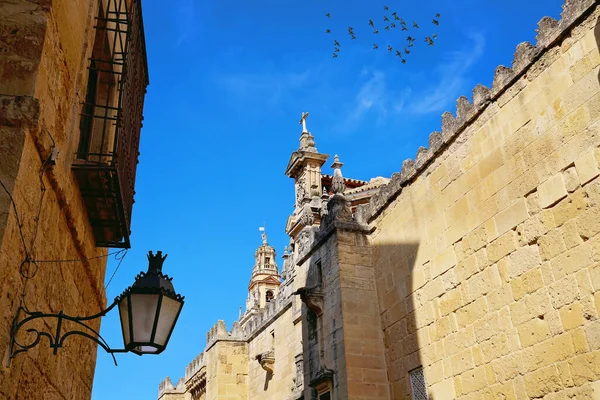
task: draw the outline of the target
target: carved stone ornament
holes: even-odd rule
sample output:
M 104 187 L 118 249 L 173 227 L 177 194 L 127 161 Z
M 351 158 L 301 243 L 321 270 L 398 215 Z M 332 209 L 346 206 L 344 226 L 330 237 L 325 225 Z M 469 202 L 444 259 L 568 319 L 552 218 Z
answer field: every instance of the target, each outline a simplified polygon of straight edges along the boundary
M 297 185 L 297 202 L 299 205 L 304 198 L 306 193 L 305 188 L 304 180 L 304 176 L 301 176 L 297 181 L 296 185 Z
M 333 383 L 334 371 L 323 366 L 317 373 L 315 377 L 310 381 L 309 385 L 315 389 L 319 395 L 329 390 L 330 391 L 333 387 Z
M 301 353 L 295 356 L 295 361 L 296 371 L 295 378 L 293 378 L 295 388 L 299 388 L 299 387 L 303 386 L 304 371 L 303 370 L 303 354 Z
M 305 226 L 312 226 L 314 223 L 315 219 L 313 213 L 309 204 L 305 204 L 303 208 L 302 207 L 302 212 L 300 216 L 300 222 Z
M 324 304 L 324 295 L 322 291 L 318 287 L 308 288 L 303 287 L 298 289 L 294 294 L 300 295 L 301 301 L 306 304 L 308 308 L 309 308 L 319 317 L 323 314 Z
M 332 181 L 332 192 L 335 194 L 343 194 L 346 189 L 346 186 L 341 172 L 341 168 L 344 164 L 339 161 L 338 155 L 334 155 L 334 162 L 331 166 L 334 170 Z
M 274 371 L 274 366 L 275 360 L 274 353 L 271 349 L 271 351 L 264 352 L 256 356 L 256 359 L 264 370 L 272 374 Z
M 304 230 L 299 233 L 297 240 L 298 250 L 298 255 L 303 255 L 310 248 L 311 244 L 311 234 L 308 230 Z

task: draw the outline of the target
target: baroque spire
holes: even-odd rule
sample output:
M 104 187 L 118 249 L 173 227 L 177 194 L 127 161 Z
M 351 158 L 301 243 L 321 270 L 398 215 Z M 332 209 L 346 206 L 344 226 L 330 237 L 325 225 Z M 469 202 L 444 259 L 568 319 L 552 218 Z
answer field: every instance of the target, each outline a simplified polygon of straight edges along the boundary
M 333 194 L 342 194 L 346 191 L 346 186 L 342 175 L 341 168 L 344 165 L 339 160 L 337 153 L 334 157 L 334 161 L 331 166 L 334 170 L 332 181 L 332 190 Z

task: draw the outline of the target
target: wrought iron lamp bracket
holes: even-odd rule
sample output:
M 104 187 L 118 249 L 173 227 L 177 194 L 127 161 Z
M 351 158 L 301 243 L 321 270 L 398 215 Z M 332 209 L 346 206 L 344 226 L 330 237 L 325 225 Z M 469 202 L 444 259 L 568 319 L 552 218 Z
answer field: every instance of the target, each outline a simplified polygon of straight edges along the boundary
M 10 352 L 7 364 L 9 366 L 12 359 L 16 357 L 19 353 L 26 352 L 30 349 L 38 345 L 43 337 L 49 338 L 49 347 L 53 349 L 53 354 L 57 354 L 59 348 L 63 347 L 65 341 L 69 336 L 76 335 L 83 336 L 95 342 L 112 356 L 115 365 L 116 367 L 117 363 L 114 353 L 122 353 L 130 351 L 126 349 L 112 349 L 100 334 L 96 330 L 89 326 L 86 322 L 100 318 L 104 316 L 114 308 L 118 303 L 118 296 L 109 307 L 98 313 L 87 317 L 69 316 L 61 311 L 57 314 L 53 314 L 40 312 L 30 312 L 25 307 L 20 306 L 13 321 L 10 340 Z M 31 333 L 35 335 L 34 339 L 28 344 L 22 344 L 16 339 L 17 335 L 23 326 L 30 322 L 41 318 L 49 318 L 56 319 L 56 328 L 54 333 L 49 333 L 33 328 L 26 329 L 26 332 Z M 69 321 L 84 327 L 88 331 L 74 330 L 63 332 L 63 321 Z M 25 315 L 24 319 L 19 320 L 23 312 Z

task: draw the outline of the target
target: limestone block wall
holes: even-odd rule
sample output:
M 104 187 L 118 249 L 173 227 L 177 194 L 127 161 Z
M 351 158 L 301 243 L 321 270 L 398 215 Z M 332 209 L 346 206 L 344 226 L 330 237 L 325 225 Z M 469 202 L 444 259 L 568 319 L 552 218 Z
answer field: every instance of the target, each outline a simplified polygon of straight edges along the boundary
M 17 215 L 5 191 L 0 187 L 0 278 L 3 283 L 0 288 L 0 346 L 3 362 L 6 362 L 11 324 L 17 310 L 24 282 L 18 267 L 24 259 L 26 251 L 36 260 L 57 260 L 89 258 L 105 255 L 106 249 L 97 249 L 79 194 L 79 190 L 70 170 L 77 139 L 80 104 L 85 95 L 87 59 L 90 55 L 94 19 L 98 5 L 96 1 L 80 0 L 26 1 L 18 0 L 0 3 L 0 14 L 6 16 L 0 22 L 0 104 L 0 178 L 14 199 L 23 234 L 22 239 L 18 227 Z M 96 358 L 96 346 L 89 340 L 75 336 L 69 338 L 56 356 L 51 353 L 44 338 L 38 347 L 16 357 L 9 368 L 0 367 L 0 397 L 14 399 L 82 399 L 90 397 Z M 50 312 L 64 311 L 76 315 L 94 314 L 102 309 L 106 302 L 103 284 L 106 260 L 102 258 L 86 262 L 68 263 L 39 263 L 37 274 L 27 285 L 26 304 L 30 310 Z M 54 143 L 61 152 L 56 165 L 41 171 Z M 32 337 L 23 336 L 20 340 L 27 344 Z M 54 329 L 54 323 L 49 320 L 46 329 Z M 99 329 L 97 320 L 92 326 Z
M 305 287 L 310 288 L 317 288 L 317 292 L 323 293 L 322 313 L 321 317 L 304 304 L 302 308 L 303 332 L 302 343 L 303 347 L 304 381 L 304 396 L 307 400 L 316 398 L 316 391 L 310 384 L 317 376 L 318 372 L 326 369 L 333 370 L 333 399 L 343 399 L 348 398 L 348 384 L 346 368 L 346 361 L 344 333 L 344 324 L 340 280 L 340 271 L 337 248 L 337 237 L 334 233 L 315 245 L 312 253 L 307 257 L 299 255 L 299 269 L 306 271 Z
M 343 320 L 343 335 L 345 353 L 348 394 L 348 398 L 355 399 L 390 399 L 385 359 L 379 307 L 373 268 L 371 263 L 372 255 L 372 249 L 364 232 L 338 229 L 336 233 L 337 243 L 337 253 L 339 265 L 339 279 Z M 326 348 L 335 345 L 325 340 Z
M 372 249 L 367 238 L 368 228 L 353 221 L 349 205 L 343 197 L 336 195 L 329 205 L 330 213 L 321 226 L 309 253 L 300 257 L 301 267 L 307 271 L 306 289 L 310 292 L 303 297 L 306 304 L 303 310 L 304 330 L 303 334 L 305 381 L 305 398 L 312 398 L 316 395 L 312 386 L 319 385 L 319 375 L 327 369 L 333 372 L 333 383 L 332 399 L 390 399 L 379 307 L 372 261 Z M 340 212 L 337 206 L 333 203 L 343 205 Z M 317 294 L 323 295 L 319 303 Z
M 206 395 L 206 400 L 239 400 L 248 398 L 248 346 L 246 342 L 242 341 L 217 341 L 203 353 L 206 361 L 207 380 Z
M 443 116 L 443 132 L 431 134 L 430 149 L 420 149 L 415 161 L 406 161 L 402 170 L 367 206 L 357 212 L 357 219 L 371 222 L 376 229 L 372 236 L 374 271 L 383 332 L 391 398 L 404 398 L 411 393 L 409 373 L 421 366 L 432 399 L 591 399 L 600 396 L 600 164 L 600 95 L 599 72 L 600 10 L 595 1 L 566 1 L 561 22 L 546 18 L 539 22 L 537 45 L 520 44 L 512 68 L 498 67 L 491 91 L 479 85 L 474 91 L 472 104 L 465 98 L 459 99 L 456 119 L 449 112 Z
M 267 399 L 277 400 L 286 399 L 296 387 L 293 380 L 296 376 L 295 356 L 302 352 L 300 327 L 293 322 L 292 307 L 287 307 L 283 313 L 274 318 L 252 337 L 248 340 L 248 380 L 249 384 L 248 391 L 249 399 Z M 264 370 L 256 359 L 256 355 L 273 350 L 275 360 L 273 374 Z

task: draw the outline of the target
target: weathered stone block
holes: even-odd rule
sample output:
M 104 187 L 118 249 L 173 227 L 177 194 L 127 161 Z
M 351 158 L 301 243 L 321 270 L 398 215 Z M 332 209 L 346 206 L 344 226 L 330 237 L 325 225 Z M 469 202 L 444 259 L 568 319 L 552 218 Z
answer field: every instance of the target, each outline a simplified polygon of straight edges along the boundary
M 572 274 L 588 266 L 592 263 L 592 256 L 590 243 L 586 242 L 571 249 L 565 253 L 556 257 L 551 261 L 554 278 L 558 280 L 567 275 Z
M 509 231 L 498 238 L 488 245 L 487 250 L 487 256 L 491 262 L 495 262 L 499 260 L 505 256 L 511 253 L 517 249 L 517 242 L 516 233 L 513 231 Z
M 510 263 L 509 270 L 511 278 L 517 277 L 527 271 L 540 266 L 542 261 L 540 256 L 539 247 L 536 245 L 522 247 L 510 255 Z
M 543 183 L 538 187 L 538 194 L 541 208 L 547 208 L 556 203 L 568 195 L 562 174 L 556 174 Z
M 581 310 L 581 305 L 578 301 L 569 305 L 565 306 L 559 310 L 562 323 L 564 330 L 567 331 L 578 327 L 584 324 L 584 319 Z
M 577 171 L 581 185 L 584 185 L 599 175 L 600 175 L 600 170 L 597 157 L 596 158 L 597 149 L 590 149 L 577 160 L 575 162 L 575 167 Z
M 558 228 L 549 232 L 543 236 L 538 239 L 539 252 L 543 261 L 550 260 L 559 255 L 563 253 L 567 250 L 562 233 Z
M 553 365 L 537 370 L 524 376 L 528 396 L 535 398 L 542 397 L 547 394 L 562 389 L 563 385 L 557 367 Z
M 523 347 L 528 347 L 532 345 L 543 341 L 551 336 L 550 330 L 547 321 L 540 318 L 535 318 L 518 326 L 517 327 L 518 331 L 520 340 Z
M 518 300 L 528 294 L 532 293 L 536 291 L 544 285 L 543 279 L 542 277 L 541 268 L 536 268 L 525 273 L 517 278 L 512 280 L 510 283 L 512 287 L 512 292 L 515 300 Z
M 554 308 L 558 309 L 575 301 L 579 296 L 579 292 L 577 283 L 575 275 L 570 275 L 556 282 L 549 287 L 549 294 Z
M 554 337 L 541 343 L 534 345 L 534 352 L 541 367 L 557 363 L 572 357 L 575 351 L 570 334 L 565 333 Z

